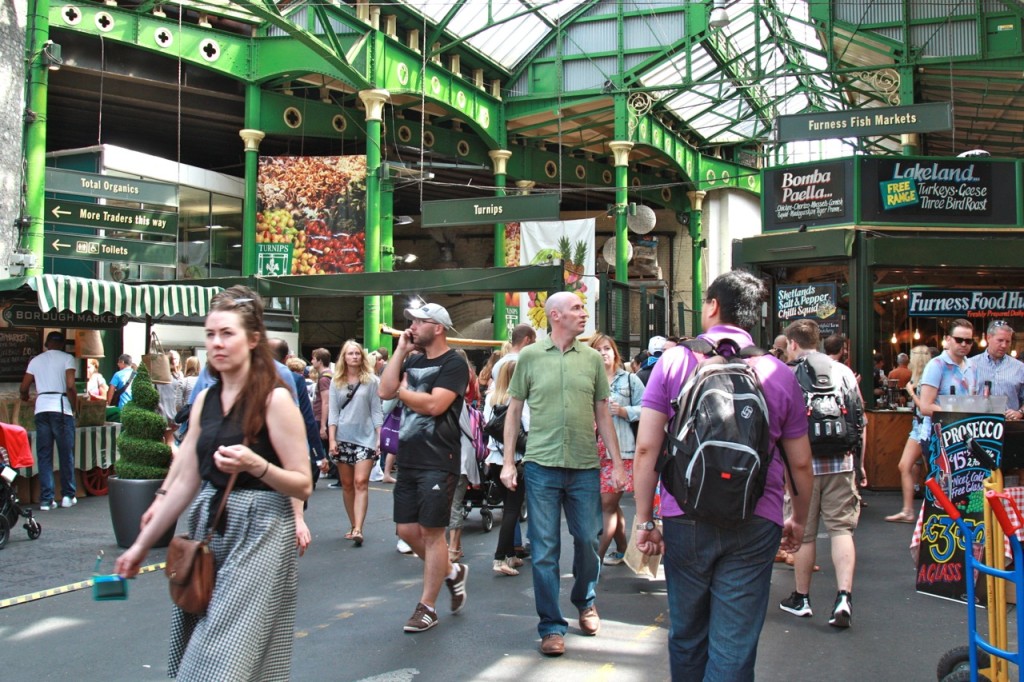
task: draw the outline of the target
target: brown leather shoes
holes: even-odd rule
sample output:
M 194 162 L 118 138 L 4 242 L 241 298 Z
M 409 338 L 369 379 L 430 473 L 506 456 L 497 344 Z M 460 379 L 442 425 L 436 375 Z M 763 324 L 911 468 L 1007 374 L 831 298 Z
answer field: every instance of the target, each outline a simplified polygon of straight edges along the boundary
M 548 656 L 559 656 L 565 653 L 564 637 L 558 633 L 553 633 L 544 636 L 541 641 L 540 648 L 541 653 Z
M 591 606 L 579 612 L 579 625 L 581 630 L 584 635 L 591 636 L 596 635 L 600 628 L 601 622 L 596 607 Z

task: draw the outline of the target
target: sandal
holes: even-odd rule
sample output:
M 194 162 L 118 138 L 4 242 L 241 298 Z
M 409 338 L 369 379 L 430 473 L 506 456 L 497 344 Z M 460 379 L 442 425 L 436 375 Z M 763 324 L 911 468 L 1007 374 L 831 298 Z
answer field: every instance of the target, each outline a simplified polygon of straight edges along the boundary
M 364 539 L 362 532 L 358 529 L 353 529 L 350 535 L 355 547 L 361 547 L 363 543 Z
M 885 517 L 885 521 L 889 522 L 898 523 L 914 524 L 917 520 L 915 516 L 911 513 L 900 511 L 902 512 Z
M 356 529 L 353 529 L 344 535 L 344 539 L 350 540 L 353 539 L 353 534 L 355 530 Z
M 461 548 L 450 548 L 448 553 L 450 563 L 454 564 L 458 562 L 463 558 L 464 558 L 464 554 Z

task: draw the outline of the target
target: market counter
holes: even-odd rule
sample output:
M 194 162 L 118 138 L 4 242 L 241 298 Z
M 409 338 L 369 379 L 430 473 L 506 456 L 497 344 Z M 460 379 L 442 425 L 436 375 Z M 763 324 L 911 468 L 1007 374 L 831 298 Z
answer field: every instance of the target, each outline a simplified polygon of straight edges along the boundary
M 869 490 L 899 490 L 901 486 L 898 464 L 910 432 L 912 420 L 912 410 L 867 410 L 867 432 L 866 436 L 867 446 L 865 464 Z
M 116 441 L 121 429 L 121 423 L 108 422 L 100 426 L 76 428 L 74 442 L 74 467 L 82 473 L 77 478 L 76 486 L 80 497 L 83 493 L 96 494 L 106 494 L 106 477 L 117 458 Z M 19 497 L 23 502 L 38 502 L 38 481 L 35 477 L 38 473 L 37 435 L 35 431 L 29 431 L 28 435 L 34 461 L 33 467 L 18 469 Z M 55 447 L 53 458 L 54 471 L 59 471 L 60 466 L 58 454 Z M 59 477 L 55 475 L 55 483 L 59 481 Z

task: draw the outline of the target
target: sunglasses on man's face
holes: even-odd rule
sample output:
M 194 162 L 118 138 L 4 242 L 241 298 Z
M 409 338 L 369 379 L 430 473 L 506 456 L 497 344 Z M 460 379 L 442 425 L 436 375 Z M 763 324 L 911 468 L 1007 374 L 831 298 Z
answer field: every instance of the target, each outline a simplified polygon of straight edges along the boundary
M 959 344 L 967 345 L 973 343 L 973 338 L 964 338 L 953 336 L 949 336 L 953 341 Z

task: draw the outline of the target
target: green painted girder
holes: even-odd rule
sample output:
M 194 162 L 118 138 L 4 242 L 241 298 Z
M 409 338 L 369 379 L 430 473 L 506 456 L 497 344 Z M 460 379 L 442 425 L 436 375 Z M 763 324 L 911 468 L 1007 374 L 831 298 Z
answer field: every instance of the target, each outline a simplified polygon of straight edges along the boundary
M 107 5 L 84 3 L 80 5 L 51 4 L 49 14 L 51 28 L 77 32 L 132 46 L 191 64 L 244 81 L 248 80 L 251 69 L 251 42 L 249 38 L 189 24 L 179 26 L 178 22 Z M 208 41 L 215 41 L 217 46 L 214 59 L 210 58 L 212 44 Z
M 374 87 L 365 68 L 361 71 L 353 66 L 353 59 L 343 51 L 343 47 L 339 38 L 334 32 L 322 7 L 313 3 L 314 14 L 321 19 L 319 29 L 324 32 L 324 40 L 312 33 L 305 27 L 301 27 L 282 15 L 272 0 L 234 0 L 235 4 L 239 5 L 267 23 L 280 29 L 300 45 L 331 67 L 331 74 L 348 83 L 358 90 L 369 89 Z M 352 21 L 346 14 L 334 12 L 331 17 L 345 23 Z M 294 70 L 298 71 L 302 62 L 289 60 L 285 70 L 292 69 L 291 63 L 295 64 Z M 366 44 L 365 33 L 371 30 L 365 27 L 362 46 Z M 257 60 L 260 70 L 263 70 L 262 60 Z M 282 70 L 276 70 L 273 75 L 280 74 Z M 316 71 L 315 67 L 306 70 Z
M 380 48 L 376 65 L 376 87 L 386 89 L 393 94 L 414 95 L 432 103 L 438 103 L 475 130 L 489 148 L 494 149 L 502 148 L 505 143 L 505 114 L 501 102 L 469 81 L 446 70 L 417 53 L 390 39 L 380 40 Z
M 425 36 L 425 45 L 429 46 L 440 40 L 445 34 L 449 25 L 465 4 L 465 0 L 457 0 L 446 14 L 441 20 L 432 30 L 429 37 Z
M 227 287 L 237 284 L 245 284 L 264 297 L 304 297 L 402 295 L 415 293 L 423 295 L 477 293 L 498 293 L 510 291 L 561 291 L 564 287 L 564 271 L 560 266 L 537 265 L 508 268 L 469 268 L 424 271 L 408 270 L 385 272 L 329 275 L 293 275 L 277 277 L 231 277 L 190 280 L 189 285 Z
M 335 104 L 324 103 L 317 99 L 310 99 L 291 96 L 267 90 L 260 90 L 261 101 L 259 129 L 269 135 L 293 136 L 297 135 L 365 141 L 365 112 L 359 109 L 342 107 Z M 301 118 L 299 123 L 295 126 L 295 119 L 290 110 L 297 110 Z

